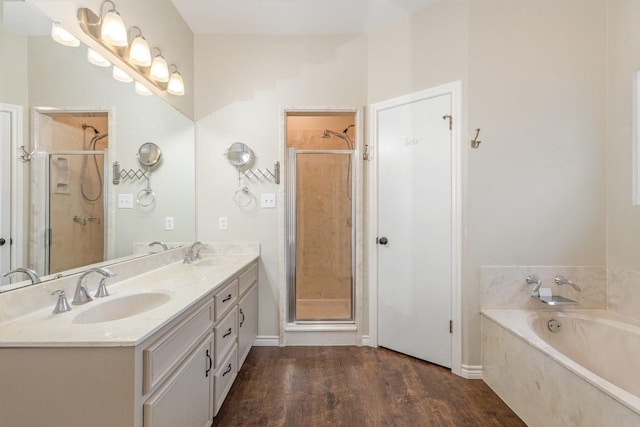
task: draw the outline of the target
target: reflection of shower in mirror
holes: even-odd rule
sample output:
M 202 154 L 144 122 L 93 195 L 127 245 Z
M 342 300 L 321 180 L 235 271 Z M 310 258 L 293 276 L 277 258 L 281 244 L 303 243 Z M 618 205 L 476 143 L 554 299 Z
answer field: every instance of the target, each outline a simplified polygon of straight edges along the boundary
M 88 202 L 93 203 L 99 200 L 102 195 L 103 180 L 96 154 L 84 154 L 83 156 L 80 177 L 80 189 L 82 197 Z M 83 151 L 96 151 L 96 143 L 101 140 L 107 137 L 108 133 L 101 134 L 96 127 L 82 122 L 81 128 L 85 131 L 90 128 L 94 131 L 94 135 L 88 143 L 86 141 L 86 134 L 84 135 L 83 142 Z M 84 187 L 88 186 L 86 176 L 92 172 L 94 170 L 98 181 L 97 192 L 94 198 L 88 194 L 88 190 Z M 93 163 L 88 172 L 88 156 L 92 156 Z

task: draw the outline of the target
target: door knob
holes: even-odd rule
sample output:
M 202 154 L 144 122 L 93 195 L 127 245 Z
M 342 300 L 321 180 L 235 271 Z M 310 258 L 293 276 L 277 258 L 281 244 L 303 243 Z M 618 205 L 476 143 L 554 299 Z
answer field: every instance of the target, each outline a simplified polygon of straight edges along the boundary
M 381 237 L 377 239 L 377 243 L 381 245 L 387 245 L 388 241 L 389 240 L 385 237 Z
M 6 242 L 7 241 L 3 238 L 0 238 L 0 246 L 3 246 Z

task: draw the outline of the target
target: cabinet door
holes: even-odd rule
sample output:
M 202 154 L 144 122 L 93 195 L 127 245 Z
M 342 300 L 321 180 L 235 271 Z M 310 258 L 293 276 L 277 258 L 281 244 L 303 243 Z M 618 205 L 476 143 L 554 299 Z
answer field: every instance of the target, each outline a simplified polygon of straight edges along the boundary
M 238 342 L 238 369 L 240 369 L 250 350 L 256 338 L 258 330 L 258 288 L 257 283 L 254 283 L 247 293 L 243 296 L 239 303 L 238 324 L 239 337 Z
M 212 424 L 213 412 L 213 400 L 211 383 L 214 379 L 212 365 L 213 335 L 211 334 L 201 343 L 158 391 L 151 396 L 144 405 L 144 427 L 207 427 Z

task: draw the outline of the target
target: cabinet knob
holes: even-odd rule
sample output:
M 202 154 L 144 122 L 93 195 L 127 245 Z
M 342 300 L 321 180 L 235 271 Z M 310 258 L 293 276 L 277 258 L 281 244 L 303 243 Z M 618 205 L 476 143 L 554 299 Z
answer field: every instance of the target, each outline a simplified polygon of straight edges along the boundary
M 377 239 L 377 243 L 381 245 L 387 245 L 388 243 L 388 239 L 385 237 L 381 237 Z
M 3 246 L 6 242 L 7 241 L 3 238 L 0 238 L 0 246 Z

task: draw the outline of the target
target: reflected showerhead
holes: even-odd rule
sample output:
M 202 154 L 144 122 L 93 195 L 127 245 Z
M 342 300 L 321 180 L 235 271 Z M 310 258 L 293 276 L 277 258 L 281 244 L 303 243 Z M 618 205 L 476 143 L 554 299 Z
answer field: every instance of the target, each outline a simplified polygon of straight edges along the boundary
M 352 124 L 348 126 L 343 130 L 343 134 L 344 133 L 346 134 L 350 128 L 355 127 L 355 124 Z

